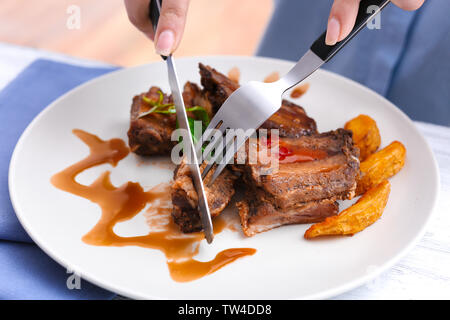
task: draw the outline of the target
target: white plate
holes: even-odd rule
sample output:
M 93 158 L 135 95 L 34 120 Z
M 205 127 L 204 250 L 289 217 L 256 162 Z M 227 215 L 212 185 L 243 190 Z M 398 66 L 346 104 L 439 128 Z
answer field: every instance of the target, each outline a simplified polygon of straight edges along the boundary
M 80 273 L 82 277 L 100 286 L 132 298 L 220 299 L 224 298 L 249 299 L 326 298 L 356 287 L 373 278 L 400 258 L 422 235 L 436 203 L 439 182 L 437 165 L 429 146 L 408 117 L 392 104 L 372 91 L 354 82 L 329 72 L 319 70 L 308 81 L 312 87 L 298 101 L 317 122 L 320 131 L 332 130 L 343 126 L 346 121 L 360 114 L 368 114 L 378 122 L 384 147 L 395 139 L 403 142 L 407 149 L 407 161 L 402 171 L 391 179 L 392 189 L 387 206 L 381 220 L 355 236 L 313 241 L 304 240 L 303 235 L 308 225 L 287 226 L 248 238 L 235 232 L 225 231 L 216 237 L 213 245 L 209 247 L 202 243 L 200 260 L 212 259 L 219 250 L 235 247 L 250 247 L 258 249 L 256 254 L 236 261 L 213 274 L 192 282 L 178 284 L 170 278 L 163 254 L 158 251 L 137 247 L 102 247 L 85 245 L 80 238 L 93 227 L 100 215 L 100 210 L 94 203 L 54 188 L 49 180 L 52 175 L 88 155 L 88 149 L 70 132 L 75 127 L 98 135 L 103 139 L 118 137 L 126 140 L 131 99 L 137 93 L 147 90 L 150 85 L 158 85 L 167 91 L 166 66 L 161 62 L 114 72 L 91 81 L 73 90 L 50 105 L 29 125 L 17 145 L 12 158 L 9 175 L 9 184 L 11 199 L 19 219 L 30 236 L 45 252 L 59 263 Z M 176 60 L 181 83 L 188 80 L 199 82 L 197 62 L 204 62 L 225 73 L 236 65 L 241 70 L 241 82 L 263 79 L 273 71 L 285 72 L 292 66 L 292 62 L 252 57 L 200 57 Z M 80 182 L 89 183 L 105 169 L 112 170 L 112 181 L 116 186 L 130 180 L 149 187 L 170 179 L 173 172 L 160 167 L 138 166 L 138 158 L 131 154 L 115 168 L 106 165 L 88 170 L 80 176 Z M 138 235 L 146 234 L 146 224 L 139 216 L 123 225 L 123 232 Z

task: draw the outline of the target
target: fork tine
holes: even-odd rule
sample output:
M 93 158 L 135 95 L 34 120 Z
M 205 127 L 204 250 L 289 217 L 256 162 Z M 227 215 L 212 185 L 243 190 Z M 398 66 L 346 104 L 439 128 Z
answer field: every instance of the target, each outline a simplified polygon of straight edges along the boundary
M 214 155 L 219 156 L 220 154 L 216 151 L 221 150 L 219 151 L 223 152 L 223 132 L 219 130 L 219 131 L 214 132 L 214 136 L 210 136 L 215 138 L 206 146 L 204 151 L 202 152 L 201 153 L 201 164 L 203 164 L 206 159 L 207 164 L 202 173 L 202 179 L 204 179 L 214 164 L 217 157 L 215 158 L 211 156 L 213 150 L 217 153 Z M 198 150 L 201 151 L 201 149 Z
M 223 133 L 226 128 L 223 124 L 223 122 L 221 118 L 216 115 L 211 120 L 208 126 L 205 130 L 205 132 L 202 136 L 201 142 L 208 141 L 210 140 L 214 132 L 214 129 L 220 130 Z M 218 127 L 219 123 L 221 125 Z
M 208 163 L 202 172 L 202 179 L 205 179 L 206 175 L 209 173 L 213 166 L 214 166 L 215 162 L 208 162 Z
M 214 173 L 211 179 L 208 183 L 208 186 L 211 186 L 212 184 L 224 169 L 230 162 L 234 157 L 235 154 L 253 133 L 254 131 L 250 134 L 246 133 L 244 139 L 235 139 L 233 138 L 232 144 L 234 144 L 230 147 L 226 148 L 226 153 L 223 161 L 219 164 Z
M 221 152 L 216 152 L 219 150 L 215 149 L 215 153 L 213 157 L 209 159 L 207 164 L 205 168 L 202 173 L 203 180 L 212 168 L 219 158 L 222 158 L 224 154 L 224 149 L 226 153 L 227 151 L 234 142 L 234 139 L 235 135 L 231 135 L 227 134 L 226 136 L 225 134 L 225 142 L 224 147 L 219 151 Z
M 221 142 L 221 139 L 215 139 L 212 141 L 210 141 L 215 135 L 218 131 L 223 134 L 227 127 L 223 125 L 223 121 L 221 124 L 221 120 L 216 120 L 216 116 L 211 120 L 212 121 L 205 130 L 199 142 L 195 145 L 195 149 L 197 156 L 199 160 L 199 166 L 203 163 L 206 156 L 210 154 L 211 150 L 217 146 L 217 144 Z M 202 147 L 205 142 L 209 142 L 203 153 L 202 151 Z
M 210 154 L 212 150 L 216 148 L 218 144 L 222 142 L 223 133 L 226 129 L 225 126 L 222 126 L 216 129 L 206 129 L 205 132 L 197 146 L 196 150 L 197 154 L 201 153 L 201 161 L 199 162 L 203 163 L 204 162 L 204 158 Z M 209 142 L 204 151 L 200 152 L 202 146 L 203 146 L 204 141 Z M 206 135 L 207 140 L 202 138 Z M 212 141 L 208 141 L 212 138 L 214 138 Z M 219 131 L 220 135 L 216 135 Z

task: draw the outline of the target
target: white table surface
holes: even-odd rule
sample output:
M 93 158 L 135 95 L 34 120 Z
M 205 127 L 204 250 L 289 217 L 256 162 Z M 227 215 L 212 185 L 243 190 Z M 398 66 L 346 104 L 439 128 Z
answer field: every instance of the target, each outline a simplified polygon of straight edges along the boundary
M 424 236 L 413 249 L 394 266 L 384 272 L 374 280 L 358 288 L 335 297 L 335 299 L 450 299 L 450 128 L 421 122 L 414 122 L 426 138 L 432 149 L 439 165 L 441 182 L 440 194 L 436 210 Z M 12 80 L 20 71 L 37 58 L 45 58 L 85 66 L 107 66 L 103 63 L 78 59 L 54 53 L 0 43 L 0 90 Z

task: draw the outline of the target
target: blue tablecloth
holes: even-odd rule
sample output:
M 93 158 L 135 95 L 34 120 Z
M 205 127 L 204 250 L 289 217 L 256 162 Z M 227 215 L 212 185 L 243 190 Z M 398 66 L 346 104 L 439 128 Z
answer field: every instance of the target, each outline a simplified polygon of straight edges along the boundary
M 8 186 L 8 169 L 11 156 L 15 146 L 21 134 L 36 115 L 44 109 L 47 105 L 66 92 L 86 81 L 111 71 L 116 68 L 94 68 L 82 67 L 46 60 L 37 60 L 31 64 L 0 92 L 0 117 L 2 125 L 0 129 L 1 144 L 0 155 L 0 299 L 111 299 L 114 294 L 81 280 L 81 289 L 69 290 L 66 283 L 69 275 L 66 270 L 51 259 L 33 243 L 20 224 L 10 202 Z

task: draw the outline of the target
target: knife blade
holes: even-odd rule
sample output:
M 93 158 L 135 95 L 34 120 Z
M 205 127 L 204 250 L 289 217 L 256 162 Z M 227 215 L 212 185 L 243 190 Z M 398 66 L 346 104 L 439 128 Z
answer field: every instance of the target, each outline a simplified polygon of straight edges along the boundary
M 188 119 L 177 76 L 175 64 L 172 55 L 166 57 L 166 61 L 168 72 L 169 83 L 171 90 L 173 100 L 176 110 L 177 119 L 179 128 L 184 129 L 183 141 L 184 155 L 189 155 L 189 159 L 187 160 L 191 173 L 194 185 L 198 195 L 198 207 L 203 228 L 203 232 L 208 243 L 213 242 L 213 229 L 211 217 L 202 179 L 198 160 L 190 130 Z
M 186 160 L 191 172 L 193 183 L 198 195 L 198 208 L 205 237 L 208 243 L 212 243 L 214 237 L 212 221 L 210 212 L 199 167 L 199 164 L 192 137 L 190 131 L 189 123 L 182 95 L 182 91 L 178 79 L 174 60 L 172 55 L 162 57 L 166 62 L 168 73 L 168 78 L 173 100 L 175 106 L 178 124 L 180 128 L 184 130 L 183 139 L 183 149 Z M 153 24 L 153 28 L 156 32 L 158 22 L 162 3 L 162 0 L 151 0 L 149 6 L 149 17 Z

